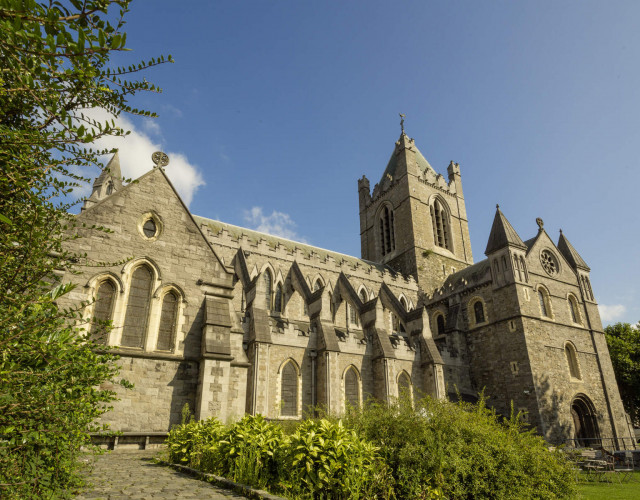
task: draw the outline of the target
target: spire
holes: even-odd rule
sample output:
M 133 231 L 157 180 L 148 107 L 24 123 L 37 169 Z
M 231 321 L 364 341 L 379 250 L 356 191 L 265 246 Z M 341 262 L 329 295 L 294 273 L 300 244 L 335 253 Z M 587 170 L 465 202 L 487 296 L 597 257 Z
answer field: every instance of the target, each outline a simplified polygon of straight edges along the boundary
M 590 271 L 590 269 L 586 263 L 564 235 L 560 229 L 560 236 L 557 245 L 558 249 L 567 260 L 571 266 L 575 269 L 580 268 L 587 271 Z
M 121 189 L 123 186 L 118 152 L 116 152 L 103 170 L 93 183 L 93 188 L 92 193 L 89 198 L 84 201 L 82 211 L 94 205 L 98 202 Z
M 486 256 L 508 245 L 519 247 L 523 249 L 527 248 L 515 230 L 501 211 L 498 204 L 496 207 L 496 212 L 485 252 Z
M 99 177 L 95 180 L 93 185 L 94 189 L 101 186 L 109 180 L 112 181 L 116 190 L 122 187 L 122 177 L 121 173 L 119 157 L 118 152 L 116 152 L 111 159 L 107 165 L 102 171 Z
M 402 123 L 402 131 L 391 156 L 379 182 L 379 186 L 384 186 L 400 177 L 408 167 L 409 164 L 415 162 L 422 174 L 429 170 L 435 175 L 437 174 L 416 146 L 414 140 L 408 137 L 405 132 Z M 408 157 L 412 152 L 413 158 L 409 159 Z

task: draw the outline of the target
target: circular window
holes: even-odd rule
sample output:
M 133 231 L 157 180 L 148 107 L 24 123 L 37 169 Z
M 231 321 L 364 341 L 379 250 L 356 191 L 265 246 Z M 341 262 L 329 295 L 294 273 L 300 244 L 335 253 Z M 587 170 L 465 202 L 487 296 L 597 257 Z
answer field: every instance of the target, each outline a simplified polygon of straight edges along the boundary
M 143 231 L 146 237 L 151 238 L 152 238 L 156 235 L 157 229 L 156 223 L 153 219 L 149 219 L 144 223 L 143 227 Z
M 558 274 L 559 270 L 559 265 L 557 260 L 555 256 L 551 252 L 547 250 L 543 250 L 540 256 L 541 264 L 544 270 L 551 276 Z
M 163 223 L 161 218 L 154 212 L 150 211 L 142 214 L 137 222 L 137 230 L 141 237 L 148 241 L 154 242 L 159 238 L 163 231 Z

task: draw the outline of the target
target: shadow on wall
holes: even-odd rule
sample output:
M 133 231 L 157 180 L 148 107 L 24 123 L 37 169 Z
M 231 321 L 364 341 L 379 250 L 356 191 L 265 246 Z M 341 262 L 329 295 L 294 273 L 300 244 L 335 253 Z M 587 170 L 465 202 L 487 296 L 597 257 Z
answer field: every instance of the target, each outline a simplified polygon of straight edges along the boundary
M 571 421 L 571 399 L 554 389 L 547 376 L 535 376 L 534 379 L 537 389 L 540 411 L 540 415 L 543 421 L 543 427 L 544 431 L 543 436 L 549 442 L 555 444 L 562 444 L 575 437 L 575 430 Z M 598 415 L 597 420 L 600 429 L 603 428 L 604 419 L 602 415 Z

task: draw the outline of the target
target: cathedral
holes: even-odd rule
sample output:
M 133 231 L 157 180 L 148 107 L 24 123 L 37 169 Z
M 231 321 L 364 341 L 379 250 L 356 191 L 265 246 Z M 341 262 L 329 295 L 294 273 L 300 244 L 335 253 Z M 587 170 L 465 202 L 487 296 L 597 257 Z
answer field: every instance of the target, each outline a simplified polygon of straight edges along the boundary
M 562 232 L 555 243 L 537 219 L 537 232 L 524 241 L 497 206 L 483 259 L 473 262 L 460 164 L 450 162 L 445 176 L 435 171 L 403 129 L 378 183 L 372 189 L 366 176 L 358 180 L 361 259 L 191 214 L 165 174 L 166 155 L 154 153 L 155 167 L 134 182 L 123 186 L 117 153 L 94 183 L 93 191 L 77 218 L 79 238 L 70 242 L 70 249 L 104 265 L 63 277 L 77 285 L 62 305 L 86 303 L 85 318 L 92 335 L 99 336 L 94 319 L 113 323 L 107 337 L 98 339 L 120 355 L 121 376 L 136 385 L 132 391 L 108 385 L 120 398 L 102 420 L 127 435 L 159 436 L 179 422 L 186 402 L 199 420 L 214 416 L 229 422 L 249 412 L 277 420 L 302 419 L 317 406 L 339 415 L 349 405 L 363 405 L 370 397 L 389 402 L 403 393 L 474 402 L 482 391 L 496 412 L 508 415 L 512 405 L 549 443 L 634 448 L 630 421 L 622 406 L 590 280 L 590 268 Z

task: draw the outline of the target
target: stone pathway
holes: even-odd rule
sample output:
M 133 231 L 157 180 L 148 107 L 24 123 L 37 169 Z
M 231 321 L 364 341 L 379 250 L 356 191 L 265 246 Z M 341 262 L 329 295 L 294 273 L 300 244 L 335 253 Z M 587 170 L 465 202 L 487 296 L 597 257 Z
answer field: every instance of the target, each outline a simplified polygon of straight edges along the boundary
M 158 451 L 116 451 L 100 456 L 90 460 L 93 466 L 87 470 L 87 488 L 75 500 L 102 499 L 108 500 L 133 499 L 210 499 L 217 500 L 240 499 L 246 498 L 231 491 L 218 488 L 213 486 L 208 483 L 179 472 L 170 467 L 153 463 L 153 457 L 157 455 Z

